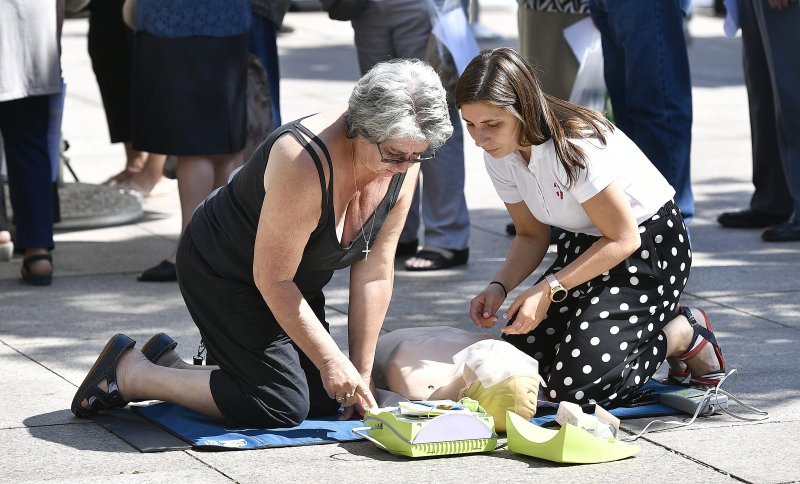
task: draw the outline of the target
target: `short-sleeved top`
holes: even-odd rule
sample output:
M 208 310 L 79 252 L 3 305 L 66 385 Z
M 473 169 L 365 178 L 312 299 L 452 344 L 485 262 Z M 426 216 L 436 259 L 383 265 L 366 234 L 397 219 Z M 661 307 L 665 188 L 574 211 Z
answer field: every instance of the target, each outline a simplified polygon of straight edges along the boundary
M 297 120 L 279 127 L 261 144 L 244 166 L 231 176 L 230 181 L 207 197 L 195 211 L 189 224 L 192 239 L 212 276 L 243 285 L 254 286 L 253 266 L 256 235 L 265 194 L 264 175 L 272 146 L 284 134 L 292 135 L 307 151 L 317 167 L 322 193 L 322 210 L 318 224 L 306 243 L 303 255 L 293 280 L 305 297 L 309 299 L 316 296 L 330 280 L 335 270 L 347 267 L 365 258 L 365 238 L 364 227 L 369 227 L 372 239 L 376 238 L 398 198 L 405 176 L 404 172 L 393 176 L 385 195 L 371 216 L 365 220 L 360 231 L 346 248 L 337 239 L 334 209 L 333 179 L 335 175 L 328 151 L 320 139 Z M 326 184 L 323 163 L 327 164 L 330 175 Z M 314 144 L 324 153 L 323 159 L 318 155 Z
M 170 38 L 179 38 L 195 36 L 230 37 L 244 34 L 249 31 L 251 20 L 251 10 L 248 0 L 138 0 L 136 20 L 136 31 L 144 31 L 156 36 Z
M 2 0 L 0 4 L 0 102 L 8 101 L 33 96 L 54 94 L 61 91 L 60 67 L 57 34 L 56 7 L 52 0 Z
M 585 154 L 585 169 L 579 169 L 576 182 L 569 186 L 566 172 L 557 157 L 552 140 L 533 147 L 530 162 L 526 162 L 518 150 L 502 158 L 493 158 L 488 153 L 484 154 L 485 165 L 498 194 L 505 203 L 513 204 L 524 201 L 535 218 L 540 222 L 574 232 L 598 236 L 602 235 L 583 209 L 581 205 L 614 182 L 618 184 L 627 196 L 638 224 L 655 214 L 659 208 L 674 197 L 675 191 L 637 146 L 620 130 L 606 131 L 606 147 L 597 138 L 571 140 L 583 149 Z

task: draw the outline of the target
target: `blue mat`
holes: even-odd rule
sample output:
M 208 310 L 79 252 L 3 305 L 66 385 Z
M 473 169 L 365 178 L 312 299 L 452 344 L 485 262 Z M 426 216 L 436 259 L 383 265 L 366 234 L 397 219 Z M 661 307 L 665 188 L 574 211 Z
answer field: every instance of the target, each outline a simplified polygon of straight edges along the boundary
M 659 403 L 650 403 L 650 404 L 628 407 L 619 407 L 608 411 L 613 415 L 622 420 L 629 419 L 664 416 L 680 414 L 681 412 L 669 406 Z M 637 391 L 637 395 L 649 391 L 654 396 L 663 393 L 682 389 L 684 387 L 666 385 L 652 380 L 650 380 Z M 537 416 L 531 419 L 531 422 L 540 426 L 551 423 L 555 420 L 556 409 L 552 408 L 537 412 Z
M 272 447 L 280 447 L 321 444 L 361 440 L 362 438 L 353 433 L 352 429 L 363 425 L 361 421 L 339 421 L 337 416 L 306 420 L 297 427 L 281 429 L 228 428 L 221 422 L 180 406 L 167 403 L 159 403 L 152 405 L 131 407 L 132 411 L 148 421 L 161 427 L 192 445 L 195 449 L 208 450 L 254 449 Z
M 180 406 L 167 403 L 160 403 L 147 406 L 132 406 L 131 410 L 148 421 L 166 430 L 190 444 L 196 449 L 209 450 L 252 449 L 320 444 L 363 440 L 351 430 L 364 424 L 360 421 L 339 421 L 336 416 L 319 419 L 307 420 L 297 427 L 283 429 L 226 428 L 223 423 Z M 653 403 L 634 407 L 619 407 L 609 412 L 621 419 L 652 417 L 679 414 L 677 410 L 659 403 Z M 555 409 L 540 409 L 537 416 L 530 421 L 540 426 L 553 422 L 555 418 Z M 681 388 L 650 381 L 638 393 L 649 391 L 654 395 Z

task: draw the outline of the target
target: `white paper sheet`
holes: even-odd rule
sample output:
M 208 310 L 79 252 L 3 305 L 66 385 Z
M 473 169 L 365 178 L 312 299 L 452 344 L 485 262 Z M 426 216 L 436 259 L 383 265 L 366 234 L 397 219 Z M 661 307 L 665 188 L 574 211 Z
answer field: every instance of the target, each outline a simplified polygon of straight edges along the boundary
M 577 22 L 564 29 L 563 34 L 568 44 L 579 62 L 583 59 L 587 50 L 595 38 L 599 33 L 590 17 Z
M 433 28 L 433 33 L 437 38 L 450 52 L 454 60 L 459 75 L 461 75 L 471 60 L 478 55 L 479 51 L 476 41 L 470 28 L 464 12 L 460 7 L 440 14 L 439 20 Z

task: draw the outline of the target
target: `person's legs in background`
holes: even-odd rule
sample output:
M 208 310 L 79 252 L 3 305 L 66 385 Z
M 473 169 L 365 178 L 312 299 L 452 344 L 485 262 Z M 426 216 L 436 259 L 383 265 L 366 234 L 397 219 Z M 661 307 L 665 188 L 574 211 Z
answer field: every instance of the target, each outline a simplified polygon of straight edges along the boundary
M 534 66 L 543 91 L 560 99 L 569 100 L 578 70 L 580 66 L 578 61 L 563 34 L 564 29 L 588 16 L 588 14 L 575 13 L 545 12 L 530 9 L 520 6 L 518 12 L 518 23 L 520 50 L 520 54 Z
M 764 241 L 800 241 L 800 95 L 797 90 L 800 79 L 800 58 L 795 50 L 800 40 L 800 4 L 793 2 L 784 10 L 780 11 L 772 8 L 765 3 L 753 2 L 754 9 L 769 69 L 774 106 L 773 111 L 775 122 L 778 151 L 790 198 L 790 204 L 783 209 L 791 211 L 791 216 L 787 222 L 769 227 L 761 234 Z
M 34 285 L 50 285 L 54 266 L 49 252 L 54 248 L 53 233 L 53 205 L 52 172 L 47 140 L 50 115 L 50 95 L 29 97 L 11 101 L 0 102 L 0 128 L 4 141 L 11 203 L 14 214 L 14 224 L 16 228 L 16 250 L 24 254 L 22 271 L 23 280 Z
M 131 80 L 132 58 L 132 33 L 122 20 L 122 8 L 123 0 L 94 0 L 90 5 L 88 41 L 88 50 L 103 102 L 112 143 L 124 143 L 126 162 L 125 168 L 106 182 L 113 185 L 125 184 L 147 196 L 161 179 L 166 156 L 132 149 L 131 141 Z
M 755 15 L 752 2 L 746 1 L 740 5 L 740 22 L 742 29 L 743 65 L 748 96 L 751 134 L 752 158 L 752 181 L 755 189 L 750 201 L 749 208 L 739 211 L 722 213 L 717 220 L 723 227 L 734 228 L 762 228 L 786 221 L 791 214 L 792 200 L 788 188 L 778 147 L 778 129 L 776 125 L 776 109 L 771 78 L 764 45 Z
M 408 260 L 406 265 L 414 270 L 428 270 L 466 263 L 468 254 L 469 220 L 463 189 L 464 185 L 464 159 L 460 117 L 453 115 L 454 111 L 450 113 L 454 126 L 454 133 L 444 146 L 437 151 L 436 158 L 422 163 L 422 191 L 418 188 L 400 239 L 397 255 L 422 255 Z M 419 0 L 405 0 L 390 2 L 369 1 L 358 18 L 352 21 L 360 68 L 363 75 L 376 63 L 398 57 L 425 59 L 427 45 L 431 34 L 430 18 L 424 3 Z M 418 232 L 420 220 L 420 202 L 422 206 L 422 221 L 425 225 L 423 247 L 424 253 L 418 254 Z
M 257 14 L 253 14 L 249 42 L 249 51 L 257 56 L 266 71 L 270 92 L 270 97 L 272 105 L 272 116 L 273 126 L 277 128 L 282 124 L 280 108 L 280 76 L 279 59 L 277 45 L 277 31 L 278 27 L 270 20 Z
M 470 226 L 469 215 L 464 194 L 465 175 L 463 141 L 463 131 L 459 114 L 455 108 L 451 106 L 450 115 L 454 130 L 450 139 L 437 151 L 434 159 L 422 162 L 421 190 L 419 184 L 415 194 L 415 202 L 421 197 L 421 208 L 424 227 L 424 244 L 422 250 L 404 263 L 408 270 L 433 270 L 446 266 L 459 265 L 467 263 Z M 419 220 L 419 203 L 414 203 L 410 212 L 414 212 L 414 220 L 408 220 L 399 240 L 416 240 Z
M 680 0 L 660 0 L 652 2 L 590 0 L 591 15 L 601 35 L 603 47 L 605 80 L 613 108 L 617 126 L 631 138 L 676 190 L 675 200 L 688 224 L 695 212 L 690 177 L 690 156 L 692 113 L 691 83 L 684 29 L 685 11 Z
M 134 48 L 134 77 L 140 81 L 133 84 L 133 96 L 136 101 L 133 112 L 132 131 L 134 148 L 153 151 L 164 151 L 177 157 L 176 171 L 182 218 L 180 230 L 185 228 L 198 205 L 216 188 L 225 184 L 236 165 L 241 164 L 241 153 L 246 143 L 246 127 L 247 33 L 228 37 L 196 36 L 181 38 L 160 37 L 140 31 L 136 37 Z M 137 280 L 145 282 L 176 282 L 175 252 L 174 248 L 159 264 L 142 272 Z M 149 73 L 154 71 L 163 72 L 164 76 L 154 82 Z
M 2 176 L 0 179 L 0 261 L 10 261 L 13 256 L 13 244 L 10 231 L 11 227 L 8 218 L 5 199 L 6 198 L 5 189 L 5 183 Z M 4 157 L 4 150 L 2 140 L 2 135 L 0 135 L 0 166 L 3 165 L 2 160 Z

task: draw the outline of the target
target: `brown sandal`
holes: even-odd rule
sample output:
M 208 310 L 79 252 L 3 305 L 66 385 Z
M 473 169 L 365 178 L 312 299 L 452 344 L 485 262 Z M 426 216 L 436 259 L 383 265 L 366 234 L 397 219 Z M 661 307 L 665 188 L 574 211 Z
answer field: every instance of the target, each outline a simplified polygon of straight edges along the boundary
M 678 357 L 682 361 L 686 361 L 696 356 L 710 343 L 713 347 L 720 369 L 698 376 L 692 374 L 689 383 L 690 386 L 700 388 L 713 388 L 719 384 L 726 374 L 725 364 L 720 347 L 717 342 L 707 315 L 702 309 L 696 308 L 703 316 L 705 322 L 705 326 L 700 325 L 693 315 L 691 309 L 687 306 L 681 306 L 680 310 L 681 314 L 687 318 L 694 332 L 694 334 L 688 350 Z

